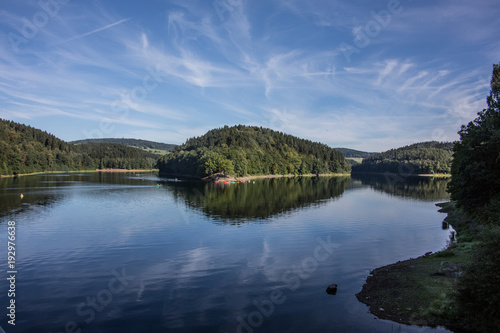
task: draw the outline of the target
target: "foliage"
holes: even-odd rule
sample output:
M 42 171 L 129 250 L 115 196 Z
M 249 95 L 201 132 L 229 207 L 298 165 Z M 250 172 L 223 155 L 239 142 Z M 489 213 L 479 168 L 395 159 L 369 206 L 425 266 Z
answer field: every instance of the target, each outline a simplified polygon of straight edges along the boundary
M 452 166 L 452 180 L 449 186 L 449 190 L 452 194 L 452 199 L 456 201 L 458 206 L 463 208 L 468 212 L 477 211 L 482 207 L 486 205 L 494 198 L 500 197 L 500 79 L 500 65 L 494 65 L 491 83 L 491 92 L 487 99 L 488 108 L 478 113 L 478 117 L 466 126 L 464 125 L 459 132 L 460 140 L 454 147 L 454 160 Z
M 155 154 L 146 152 L 139 149 L 120 144 L 108 143 L 91 143 L 89 144 L 84 144 L 74 147 L 77 153 L 81 158 L 75 158 L 75 163 L 82 161 L 86 158 L 90 158 L 89 165 L 93 168 L 104 169 L 108 168 L 129 169 L 150 169 L 155 165 L 157 158 Z
M 147 150 L 161 150 L 170 152 L 178 145 L 172 144 L 168 144 L 157 142 L 139 139 L 123 138 L 98 138 L 94 139 L 75 140 L 69 143 L 76 144 L 101 143 L 115 143 Z
M 494 65 L 491 83 L 491 91 L 487 99 L 488 108 L 479 112 L 477 118 L 459 131 L 460 141 L 455 144 L 451 174 L 452 178 L 448 186 L 452 199 L 456 201 L 456 206 L 467 214 L 468 218 L 465 230 L 469 235 L 473 230 L 471 241 L 476 241 L 472 259 L 460 280 L 458 298 L 460 309 L 460 316 L 467 326 L 478 332 L 490 332 L 497 331 L 500 324 L 498 315 L 500 308 L 500 153 L 500 65 Z
M 152 169 L 157 159 L 156 155 L 134 148 L 118 144 L 104 143 L 99 143 L 75 145 L 59 139 L 53 135 L 35 128 L 11 121 L 0 119 L 0 175 L 8 175 L 52 171 L 62 171 L 111 168 L 130 169 Z
M 481 233 L 479 238 L 481 241 L 475 248 L 473 252 L 473 259 L 466 268 L 459 282 L 459 293 L 458 297 L 461 317 L 465 319 L 466 325 L 474 328 L 474 331 L 481 332 L 492 332 L 497 331 L 500 326 L 500 318 L 498 315 L 500 308 L 500 226 L 487 226 Z
M 352 172 L 373 172 L 380 173 L 387 172 L 401 174 L 450 174 L 452 157 L 453 143 L 447 142 L 442 142 L 430 141 L 426 142 L 418 143 L 376 154 L 363 160 L 361 164 L 353 166 Z
M 202 177 L 221 172 L 225 174 L 239 176 L 265 174 L 297 174 L 349 173 L 350 165 L 344 158 L 342 153 L 325 145 L 302 139 L 266 128 L 239 125 L 232 127 L 226 127 L 209 131 L 205 135 L 187 140 L 185 144 L 175 148 L 172 153 L 161 158 L 158 162 L 159 173 Z
M 340 151 L 346 158 L 367 158 L 377 153 L 374 152 L 368 152 L 360 151 L 352 149 L 346 148 L 334 148 Z

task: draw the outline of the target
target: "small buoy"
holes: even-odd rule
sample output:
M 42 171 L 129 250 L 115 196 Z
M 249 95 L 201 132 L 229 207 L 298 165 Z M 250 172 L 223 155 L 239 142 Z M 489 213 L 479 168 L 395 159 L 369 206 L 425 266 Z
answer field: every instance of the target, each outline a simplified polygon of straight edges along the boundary
M 22 194 L 20 194 L 20 198 L 23 199 L 24 195 Z

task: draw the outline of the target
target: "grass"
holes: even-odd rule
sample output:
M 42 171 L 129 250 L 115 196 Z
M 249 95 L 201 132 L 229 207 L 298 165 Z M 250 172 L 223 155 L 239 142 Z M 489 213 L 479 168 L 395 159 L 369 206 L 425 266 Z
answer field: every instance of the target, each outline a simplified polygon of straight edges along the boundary
M 462 246 L 451 246 L 446 250 L 414 259 L 399 262 L 375 269 L 367 279 L 367 283 L 363 287 L 362 291 L 356 295 L 358 300 L 370 306 L 370 312 L 383 319 L 389 319 L 403 324 L 433 326 L 443 325 L 449 327 L 453 326 L 457 311 L 454 300 L 454 296 L 458 280 L 464 266 L 470 259 L 470 253 Z
M 363 158 L 358 158 L 348 157 L 344 159 L 351 160 L 352 160 L 358 163 L 362 163 Z
M 162 156 L 169 153 L 169 151 L 165 150 L 156 149 L 148 148 L 142 148 L 142 150 L 158 155 L 160 155 Z

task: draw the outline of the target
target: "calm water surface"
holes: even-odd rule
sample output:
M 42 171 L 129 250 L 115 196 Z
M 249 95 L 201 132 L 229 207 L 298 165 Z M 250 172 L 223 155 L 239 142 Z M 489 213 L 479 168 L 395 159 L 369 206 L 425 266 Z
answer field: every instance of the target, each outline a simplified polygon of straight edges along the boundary
M 356 298 L 370 271 L 376 267 L 441 249 L 447 244 L 450 231 L 441 228 L 444 215 L 437 212 L 435 203 L 447 200 L 446 180 L 408 178 L 395 184 L 382 177 L 265 179 L 253 183 L 222 185 L 197 182 L 177 182 L 150 174 L 67 174 L 34 176 L 0 180 L 0 242 L 6 255 L 7 221 L 16 221 L 16 256 L 18 273 L 16 283 L 16 327 L 7 324 L 6 313 L 8 284 L 3 277 L 0 283 L 0 300 L 3 311 L 0 324 L 6 332 L 328 332 L 448 332 L 440 327 L 436 329 L 407 326 L 374 318 Z M 339 286 L 337 295 L 328 295 L 324 289 L 333 282 Z M 0 268 L 6 276 L 7 260 L 5 254 Z

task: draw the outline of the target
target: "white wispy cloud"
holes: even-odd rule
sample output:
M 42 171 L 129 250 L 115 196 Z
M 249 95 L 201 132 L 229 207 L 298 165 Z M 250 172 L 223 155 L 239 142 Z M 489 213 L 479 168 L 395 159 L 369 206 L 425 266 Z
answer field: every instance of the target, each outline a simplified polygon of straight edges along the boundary
M 496 59 L 500 46 L 494 37 L 499 18 L 495 14 L 496 2 L 487 0 L 480 6 L 472 6 L 466 1 L 431 3 L 403 2 L 403 11 L 392 17 L 389 23 L 347 62 L 341 42 L 353 44 L 356 36 L 361 35 L 375 12 L 385 10 L 386 2 L 378 6 L 344 1 L 325 1 L 275 0 L 256 6 L 250 1 L 228 1 L 222 12 L 211 3 L 176 1 L 159 4 L 154 24 L 126 8 L 111 8 L 105 3 L 76 4 L 66 7 L 16 53 L 6 39 L 0 40 L 0 104 L 3 116 L 35 120 L 55 115 L 63 119 L 78 119 L 84 128 L 98 128 L 102 119 L 113 119 L 116 130 L 112 134 L 127 136 L 131 133 L 183 142 L 187 137 L 199 135 L 210 128 L 239 123 L 271 127 L 335 146 L 350 144 L 353 148 L 376 150 L 409 143 L 412 139 L 432 138 L 437 127 L 450 139 L 455 139 L 459 123 L 471 120 L 482 107 L 488 88 L 488 75 L 478 61 L 470 63 L 470 59 Z M 18 32 L 23 17 L 40 9 L 32 5 L 23 13 L 0 10 L 1 25 L 8 31 Z M 117 116 L 114 107 L 126 100 L 127 114 Z
M 103 27 L 95 29 L 91 31 L 84 33 L 78 35 L 63 41 L 63 42 L 60 43 L 65 43 L 79 39 L 86 37 L 91 35 L 108 29 L 128 21 L 131 18 L 125 18 L 107 25 Z

